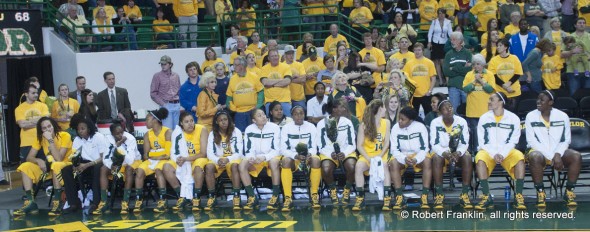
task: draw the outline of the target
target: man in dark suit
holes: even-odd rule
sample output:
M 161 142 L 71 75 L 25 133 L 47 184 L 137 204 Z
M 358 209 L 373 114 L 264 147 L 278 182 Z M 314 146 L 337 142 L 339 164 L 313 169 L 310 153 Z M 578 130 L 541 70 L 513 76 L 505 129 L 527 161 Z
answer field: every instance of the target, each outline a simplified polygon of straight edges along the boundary
M 81 92 L 86 88 L 86 80 L 84 76 L 80 76 L 76 77 L 76 90 L 68 93 L 69 98 L 76 99 L 81 106 L 82 104 L 82 96 Z
M 98 108 L 97 112 L 98 116 L 97 122 L 101 123 L 110 122 L 114 120 L 123 120 L 128 127 L 129 131 L 132 131 L 133 120 L 133 116 L 127 90 L 125 88 L 115 87 L 115 77 L 114 73 L 107 71 L 103 75 L 104 80 L 108 87 L 97 95 L 96 104 Z

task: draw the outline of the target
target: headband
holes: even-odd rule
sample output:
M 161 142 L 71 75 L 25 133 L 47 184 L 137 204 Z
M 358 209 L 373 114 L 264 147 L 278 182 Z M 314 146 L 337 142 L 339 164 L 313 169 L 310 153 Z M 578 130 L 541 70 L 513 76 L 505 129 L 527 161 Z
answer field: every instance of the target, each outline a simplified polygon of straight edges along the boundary
M 449 102 L 449 100 L 445 100 L 447 99 L 440 101 L 437 106 L 437 109 L 441 109 L 439 108 L 441 107 L 443 103 L 448 102 Z
M 153 111 L 148 112 L 151 114 L 149 115 L 152 115 L 157 121 L 161 122 L 161 119 L 160 119 L 155 115 Z
M 553 94 L 548 90 L 543 91 L 548 94 L 552 101 L 553 99 L 554 101 L 554 97 Z
M 297 106 L 293 106 L 290 111 L 292 115 L 294 111 L 294 110 L 298 108 L 300 108 L 304 110 L 305 113 L 305 109 L 300 105 L 295 105 Z
M 499 96 L 505 106 L 506 102 L 505 99 L 504 99 L 500 93 L 501 92 L 496 92 L 496 95 Z
M 219 110 L 221 111 L 217 111 L 214 116 L 215 117 L 217 117 L 223 114 L 229 116 L 229 113 L 225 110 Z

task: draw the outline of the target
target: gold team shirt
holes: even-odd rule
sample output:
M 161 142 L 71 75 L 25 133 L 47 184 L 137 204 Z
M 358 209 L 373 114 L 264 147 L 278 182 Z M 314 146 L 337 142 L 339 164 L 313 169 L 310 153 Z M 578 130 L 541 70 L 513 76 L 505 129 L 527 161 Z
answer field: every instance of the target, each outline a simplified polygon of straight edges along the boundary
M 431 77 L 437 75 L 435 67 L 433 62 L 427 58 L 423 57 L 419 59 L 415 59 L 408 61 L 404 67 L 404 72 L 408 74 L 408 78 L 412 80 L 416 83 L 416 88 L 414 94 L 415 97 L 422 97 L 426 95 L 430 88 L 431 82 Z
M 292 101 L 298 101 L 305 100 L 304 86 L 306 83 L 301 84 L 299 83 L 292 83 L 288 86 L 291 92 L 291 97 Z M 290 66 L 291 70 L 293 76 L 306 75 L 305 69 L 302 63 L 296 61 L 292 61 L 294 62 L 290 64 L 284 63 Z
M 255 74 L 251 72 L 247 72 L 245 76 L 241 77 L 236 73 L 231 77 L 228 86 L 226 93 L 227 97 L 232 97 L 232 100 L 229 105 L 230 110 L 241 113 L 249 111 L 256 107 L 257 102 L 257 98 L 258 92 L 263 91 L 263 86 L 261 82 L 259 77 Z
M 478 1 L 470 10 L 471 13 L 476 16 L 478 21 L 481 25 L 482 26 L 478 28 L 478 31 L 483 31 L 483 32 L 487 31 L 487 22 L 491 19 L 496 17 L 498 9 L 498 6 L 496 1 L 487 2 L 485 1 Z
M 413 52 L 409 51 L 403 54 L 398 51 L 389 58 L 389 60 L 396 59 L 401 62 L 404 62 L 404 59 L 406 63 L 411 60 L 415 59 L 415 55 Z
M 551 34 L 552 41 L 556 46 L 556 48 L 554 52 L 555 56 L 560 57 L 560 61 L 562 64 L 566 61 L 562 58 L 561 57 L 561 52 L 563 43 L 561 35 L 561 31 L 552 31 Z M 569 35 L 569 33 L 564 33 L 567 35 Z
M 253 43 L 249 45 L 248 44 L 247 50 L 253 51 L 255 55 L 256 61 L 256 66 L 259 68 L 263 67 L 262 66 L 262 60 L 263 58 L 262 53 L 262 49 L 267 45 L 263 43 L 257 44 L 253 44 Z
M 124 5 L 123 7 L 124 11 L 129 18 L 142 18 L 142 14 L 139 7 L 136 4 L 135 6 L 131 8 L 127 5 Z
M 319 57 L 314 61 L 313 61 L 309 58 L 304 60 L 302 63 L 305 68 L 305 73 L 307 74 L 316 73 L 327 68 L 325 66 L 323 63 L 323 59 Z M 312 78 L 314 79 L 307 80 L 304 87 L 305 93 L 305 95 L 314 95 L 316 90 L 312 89 L 317 82 L 317 78 Z
M 51 113 L 51 117 L 55 119 L 62 118 L 68 113 L 69 113 L 73 114 L 78 113 L 80 107 L 78 101 L 74 99 L 70 98 L 68 98 L 68 100 L 63 102 L 63 109 L 61 105 L 60 107 L 59 101 L 55 101 L 52 107 Z M 58 122 L 58 124 L 62 130 L 66 130 L 70 127 L 69 124 L 71 122 L 67 121 L 69 122 Z
M 46 104 L 36 101 L 32 104 L 25 102 L 20 104 L 15 110 L 15 120 L 18 121 L 24 120 L 28 120 L 34 117 L 38 117 L 49 116 L 50 113 Z M 37 132 L 36 127 L 29 129 L 21 129 L 20 134 L 21 144 L 20 142 L 20 147 L 31 146 L 37 139 Z
M 160 20 L 156 19 L 154 19 L 152 25 L 153 23 L 152 29 L 153 27 L 154 32 L 159 33 L 173 32 L 173 27 L 167 19 Z
M 588 22 L 590 22 L 590 13 L 583 13 L 580 11 L 579 11 L 582 7 L 590 5 L 590 0 L 578 0 L 577 8 L 579 12 L 579 17 L 580 17 L 584 18 L 588 25 Z
M 383 150 L 383 144 L 384 140 L 389 138 L 385 138 L 387 129 L 387 119 L 380 119 L 380 125 L 378 129 L 377 127 L 377 134 L 376 138 L 372 141 L 371 142 L 367 136 L 366 135 L 363 145 L 363 147 L 367 153 L 367 155 L 371 158 L 379 155 Z
M 200 142 L 202 130 L 205 128 L 204 126 L 199 124 L 195 124 L 195 127 L 193 132 L 189 134 L 183 132 L 184 137 L 186 141 L 188 150 L 188 155 L 191 156 L 195 156 L 200 152 L 201 146 Z
M 515 35 L 516 34 L 520 31 L 519 27 L 511 24 L 507 25 L 504 29 L 504 33 L 507 34 Z
M 237 51 L 235 51 L 230 54 L 230 65 L 233 65 L 235 58 L 239 57 L 238 56 Z M 240 56 L 243 56 L 245 58 L 247 54 L 256 54 L 253 51 L 247 50 L 247 47 L 246 50 L 242 52 Z
M 266 65 L 261 69 L 261 73 L 260 78 L 268 78 L 273 80 L 284 79 L 288 76 L 290 78 L 292 74 L 290 66 L 286 64 L 278 62 L 280 63 L 276 66 L 272 66 L 270 63 Z M 284 87 L 278 87 L 264 88 L 265 103 L 269 103 L 274 101 L 285 102 L 291 102 L 291 95 L 290 91 L 289 86 Z
M 255 66 L 251 68 L 249 67 L 247 67 L 247 72 L 251 72 L 257 76 L 257 78 L 260 74 L 261 70 L 259 67 Z M 259 79 L 258 77 L 257 79 Z
M 458 2 L 458 0 L 440 0 L 438 4 L 439 8 L 443 8 L 446 9 L 446 14 L 450 16 L 454 16 L 456 10 L 459 11 L 460 9 Z
M 66 152 L 64 156 L 62 161 L 67 160 L 69 160 L 69 157 L 72 152 L 72 140 L 70 134 L 66 132 L 62 131 L 60 131 L 59 133 L 58 131 L 58 136 L 54 139 L 54 143 L 56 147 L 57 151 L 63 148 L 66 148 Z M 41 144 L 36 138 L 36 136 L 32 145 L 32 148 L 36 150 L 40 150 L 42 149 L 45 155 L 51 155 L 50 152 L 49 147 L 49 143 L 47 139 L 43 138 Z
M 346 47 L 349 48 L 349 44 L 346 38 L 343 36 L 339 34 L 338 34 L 336 38 L 333 38 L 331 35 L 326 38 L 324 43 L 324 47 L 323 51 L 328 53 L 328 55 L 335 56 L 336 56 L 337 52 L 337 44 L 339 41 L 343 41 L 346 43 Z
M 561 88 L 561 69 L 563 69 L 563 63 L 561 58 L 556 54 L 552 56 L 543 55 L 542 60 L 542 65 L 541 69 L 542 73 L 542 79 L 545 87 L 550 90 L 555 90 Z M 552 70 L 555 69 L 555 71 Z
M 489 110 L 487 104 L 482 104 L 487 102 L 489 98 L 493 93 L 488 93 L 484 91 L 483 87 L 480 83 L 474 84 L 474 90 L 467 94 L 466 116 L 470 118 L 478 118 Z M 493 88 L 495 85 L 495 78 L 493 73 L 488 70 L 484 70 L 483 75 L 483 79 Z M 475 79 L 475 74 L 473 70 L 467 73 L 463 82 L 463 87 L 473 83 Z
M 358 8 L 354 8 L 351 12 L 349 16 L 349 18 L 358 20 L 359 19 L 368 19 L 372 21 L 373 20 L 373 16 L 369 8 L 363 6 L 363 7 Z M 368 28 L 370 22 L 366 23 L 360 24 L 363 26 Z M 353 24 L 353 27 L 359 27 L 358 24 Z
M 523 75 L 522 65 L 517 57 L 513 55 L 503 58 L 499 55 L 492 58 L 488 64 L 488 69 L 489 71 L 498 75 L 501 80 L 505 82 L 510 80 L 514 75 Z M 521 95 L 521 87 L 520 83 L 517 79 L 511 86 L 514 91 L 513 93 L 508 93 L 498 82 L 494 87 L 496 91 L 505 93 L 508 98 L 516 97 Z
M 419 27 L 420 30 L 428 31 L 430 27 L 431 23 L 431 21 L 435 19 L 437 16 L 436 10 L 438 9 L 438 4 L 436 0 L 429 0 L 427 1 L 423 1 L 419 4 L 420 22 L 421 25 Z
M 488 32 L 484 32 L 486 33 L 482 34 L 481 39 L 481 45 L 484 49 L 487 44 L 488 38 L 489 40 Z M 504 38 L 504 33 L 503 33 L 499 31 L 498 30 L 499 36 L 499 38 Z
M 148 132 L 148 137 L 150 144 L 150 149 L 152 150 L 156 150 L 165 149 L 166 141 L 165 135 L 169 128 L 162 126 L 160 133 L 156 136 L 152 128 Z M 159 152 L 149 152 L 149 156 L 151 157 L 156 156 L 160 156 L 163 154 Z
M 485 47 L 481 50 L 480 54 L 485 58 L 487 55 L 487 49 L 486 51 Z M 493 47 L 491 48 L 492 52 L 492 56 L 493 58 L 496 54 L 496 47 Z
M 206 60 L 202 63 L 201 67 L 201 71 L 204 72 L 207 67 L 210 67 L 213 73 L 214 72 L 215 74 L 215 64 L 219 62 L 223 63 L 226 67 L 226 71 L 228 71 L 228 68 L 223 59 L 219 58 L 215 59 L 217 60 Z
M 250 37 L 255 30 L 256 16 L 255 10 L 251 7 L 251 8 L 243 10 L 240 8 L 237 9 L 237 15 L 244 15 L 241 20 L 248 20 L 244 22 L 240 22 L 240 26 L 241 30 L 240 34 L 243 36 L 247 36 Z M 248 15 L 251 19 L 247 18 Z
M 365 48 L 363 48 L 359 53 L 361 61 L 362 62 L 363 62 L 366 54 L 370 53 L 369 59 L 368 63 L 372 63 L 377 65 L 378 66 L 385 65 L 386 61 L 384 53 L 379 49 L 375 47 L 373 47 L 369 50 Z M 375 82 L 371 87 L 371 88 L 375 88 L 378 83 L 377 84 L 377 79 L 381 79 L 381 73 L 377 72 L 372 72 L 373 80 L 374 78 Z
M 308 2 L 307 7 L 319 7 L 317 8 L 308 8 L 303 11 L 303 14 L 306 15 L 319 15 L 324 14 L 325 9 L 321 7 L 322 5 L 323 7 L 324 3 L 309 3 Z

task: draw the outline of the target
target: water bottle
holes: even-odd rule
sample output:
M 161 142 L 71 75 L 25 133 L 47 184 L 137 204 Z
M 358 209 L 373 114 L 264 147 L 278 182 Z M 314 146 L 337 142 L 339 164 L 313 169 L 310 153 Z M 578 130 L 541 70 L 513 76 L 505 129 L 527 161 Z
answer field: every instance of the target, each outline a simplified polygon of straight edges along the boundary
M 510 186 L 506 186 L 505 188 L 504 197 L 505 195 L 505 200 L 508 201 L 510 200 L 511 196 L 511 190 Z

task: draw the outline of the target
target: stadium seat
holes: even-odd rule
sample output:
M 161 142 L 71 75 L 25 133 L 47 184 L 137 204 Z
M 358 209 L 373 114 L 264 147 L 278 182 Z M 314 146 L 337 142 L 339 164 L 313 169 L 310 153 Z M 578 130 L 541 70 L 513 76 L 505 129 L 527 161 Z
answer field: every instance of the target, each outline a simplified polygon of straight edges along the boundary
M 590 96 L 585 96 L 587 97 L 582 98 L 579 103 L 579 111 L 580 109 L 579 115 L 582 119 L 583 118 L 587 120 L 590 119 Z
M 154 42 L 154 34 L 152 29 L 150 28 L 139 27 L 137 30 L 137 37 L 138 47 L 141 49 L 153 49 L 154 47 L 153 40 Z
M 456 111 L 455 113 L 460 116 L 464 118 L 466 117 L 466 103 L 462 103 L 462 104 L 458 106 Z
M 536 99 L 524 99 L 519 102 L 517 106 L 516 114 L 523 120 L 529 112 L 536 109 Z
M 583 173 L 590 173 L 590 124 L 585 120 L 577 118 L 570 118 L 571 128 L 571 140 L 569 148 L 577 151 L 582 154 L 582 167 L 580 173 L 581 178 Z M 567 170 L 565 170 L 557 174 L 560 176 L 560 192 L 564 193 L 563 192 L 563 187 L 565 184 L 567 177 Z M 581 180 L 582 178 L 577 179 Z
M 573 95 L 572 97 L 578 101 L 587 96 L 590 96 L 590 89 L 586 88 L 582 88 L 582 89 L 577 90 Z
M 578 105 L 575 99 L 574 99 L 570 97 L 558 97 L 554 102 L 553 107 L 563 111 L 571 117 L 577 116 L 577 109 Z

